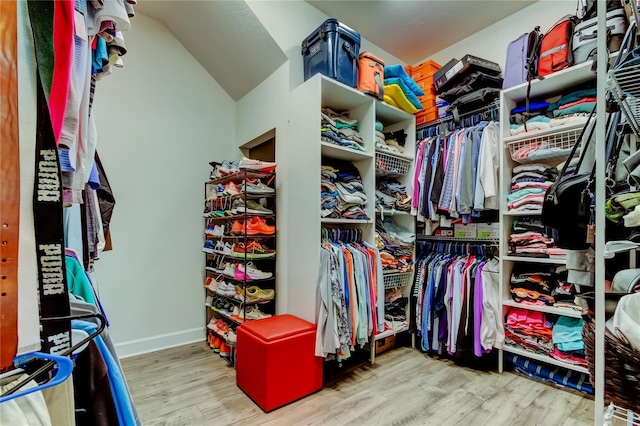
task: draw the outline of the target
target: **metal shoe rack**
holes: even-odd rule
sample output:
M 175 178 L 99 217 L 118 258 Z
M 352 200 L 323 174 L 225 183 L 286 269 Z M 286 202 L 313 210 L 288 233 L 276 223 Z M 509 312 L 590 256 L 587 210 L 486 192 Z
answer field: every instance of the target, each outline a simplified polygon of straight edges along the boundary
M 237 244 L 241 243 L 245 246 L 244 255 L 240 257 L 205 248 L 205 275 L 221 282 L 243 287 L 241 299 L 237 291 L 234 296 L 220 294 L 205 286 L 206 296 L 213 296 L 212 306 L 206 306 L 206 326 L 210 323 L 212 318 L 220 319 L 235 333 L 238 326 L 247 321 L 252 321 L 261 318 L 253 318 L 252 311 L 257 310 L 265 314 L 275 315 L 276 252 L 267 257 L 255 258 L 247 248 L 248 243 L 254 240 L 266 247 L 276 250 L 276 233 L 270 234 L 247 235 L 249 223 L 254 217 L 259 217 L 275 227 L 276 217 L 276 192 L 266 194 L 248 193 L 242 190 L 243 183 L 249 179 L 258 180 L 271 188 L 275 188 L 276 172 L 263 172 L 246 169 L 241 169 L 236 173 L 205 182 L 205 226 L 224 226 L 223 236 L 213 236 L 205 233 L 205 238 L 215 247 L 218 242 Z M 247 287 L 257 286 L 262 290 L 273 290 L 275 296 L 270 299 L 247 302 Z M 247 202 L 252 200 L 257 202 L 262 199 L 273 213 L 269 214 L 247 213 Z M 211 191 L 217 191 L 218 185 L 225 186 L 232 182 L 242 192 L 237 195 L 219 195 L 214 198 L 210 196 Z M 271 273 L 271 277 L 264 279 L 248 279 L 246 272 L 249 263 L 256 265 L 260 271 Z M 243 280 L 224 274 L 225 267 L 230 264 L 235 265 L 234 270 L 241 266 L 245 269 Z M 235 367 L 236 349 L 235 342 L 226 341 L 230 351 L 230 357 L 220 356 Z M 242 199 L 245 207 L 244 213 L 229 214 L 234 201 Z M 214 329 L 207 327 L 208 337 L 225 339 L 225 336 Z M 240 220 L 243 224 L 242 233 L 232 232 L 233 223 Z M 239 315 L 232 315 L 236 307 Z

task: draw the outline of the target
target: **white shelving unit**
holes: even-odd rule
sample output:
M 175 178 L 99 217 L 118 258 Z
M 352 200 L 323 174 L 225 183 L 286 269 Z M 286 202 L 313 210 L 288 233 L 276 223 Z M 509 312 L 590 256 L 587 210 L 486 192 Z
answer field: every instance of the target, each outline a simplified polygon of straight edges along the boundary
M 518 103 L 526 99 L 527 83 L 501 91 L 500 125 L 501 129 L 500 145 L 502 149 L 500 168 L 501 188 L 509 188 L 512 176 L 512 169 L 519 164 L 534 163 L 545 163 L 555 166 L 566 159 L 584 124 L 575 124 L 515 135 L 510 135 L 510 112 Z M 510 308 L 517 308 L 580 319 L 580 312 L 569 308 L 522 304 L 513 300 L 510 293 L 511 274 L 515 265 L 522 263 L 553 265 L 566 265 L 566 258 L 538 258 L 513 255 L 509 253 L 509 239 L 514 221 L 517 217 L 528 216 L 540 216 L 542 211 L 508 211 L 505 191 L 501 200 L 500 209 L 500 258 L 502 306 L 504 317 Z M 532 80 L 530 98 L 540 97 L 548 98 L 565 93 L 572 88 L 590 81 L 595 81 L 596 75 L 592 68 L 592 62 L 590 61 L 560 71 L 550 75 L 541 80 Z M 502 351 L 580 372 L 587 373 L 586 367 L 557 360 L 548 355 L 541 354 L 505 344 Z M 525 151 L 532 146 L 555 148 L 546 154 L 531 158 L 521 158 L 518 154 L 521 149 Z M 503 356 L 501 352 L 499 370 L 503 369 Z
M 376 211 L 375 206 L 376 170 L 375 163 L 375 120 L 382 121 L 385 131 L 404 130 L 407 135 L 404 154 L 396 155 L 399 161 L 412 161 L 415 148 L 415 120 L 413 116 L 397 108 L 381 102 L 339 82 L 318 74 L 292 91 L 289 115 L 289 132 L 296 137 L 296 145 L 281 147 L 290 159 L 288 171 L 290 175 L 284 195 L 289 201 L 285 206 L 281 206 L 287 219 L 288 230 L 285 243 L 287 247 L 287 295 L 286 312 L 315 323 L 316 291 L 320 253 L 321 227 L 360 228 L 363 233 L 363 240 L 374 245 Z M 365 210 L 370 220 L 320 218 L 321 203 L 318 191 L 320 187 L 320 169 L 323 159 L 333 159 L 351 161 L 357 167 L 360 173 L 367 197 Z M 358 151 L 321 141 L 320 133 L 321 121 L 320 110 L 326 106 L 336 111 L 349 111 L 351 117 L 358 120 L 358 128 L 364 142 L 364 151 Z M 396 212 L 392 215 L 385 212 L 385 216 L 393 217 L 400 225 L 414 230 L 413 216 Z M 371 338 L 371 342 L 407 329 L 397 327 Z M 410 178 L 412 168 L 405 179 L 399 178 L 411 194 Z

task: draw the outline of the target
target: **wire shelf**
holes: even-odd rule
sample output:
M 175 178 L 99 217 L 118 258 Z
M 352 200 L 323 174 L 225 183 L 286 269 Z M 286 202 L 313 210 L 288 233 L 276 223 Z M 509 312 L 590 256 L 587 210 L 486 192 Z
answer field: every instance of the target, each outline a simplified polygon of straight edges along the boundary
M 640 426 L 640 414 L 637 414 L 630 410 L 617 406 L 611 403 L 605 413 L 604 424 L 608 426 L 612 424 L 612 419 L 619 419 L 627 422 L 627 425 L 634 426 Z
M 409 284 L 411 280 L 412 272 L 395 272 L 391 273 L 385 273 L 383 276 L 384 285 L 385 289 L 389 289 L 405 287 Z
M 573 146 L 579 139 L 584 123 L 578 123 L 580 124 L 564 127 L 560 130 L 539 132 L 524 139 L 508 142 L 506 146 L 509 150 L 512 160 L 521 164 L 533 162 L 537 162 L 552 159 L 558 159 L 566 157 L 569 155 Z M 575 152 L 579 153 L 580 149 Z
M 408 174 L 411 168 L 412 160 L 403 158 L 380 152 L 376 152 L 375 156 L 376 162 L 376 176 L 404 176 Z
M 609 72 L 609 86 L 632 130 L 637 137 L 640 137 L 640 67 L 636 65 L 613 70 Z

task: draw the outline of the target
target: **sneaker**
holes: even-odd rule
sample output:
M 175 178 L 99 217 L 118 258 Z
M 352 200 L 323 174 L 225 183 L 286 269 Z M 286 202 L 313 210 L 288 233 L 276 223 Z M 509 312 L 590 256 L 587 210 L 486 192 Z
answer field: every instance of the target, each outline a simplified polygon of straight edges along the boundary
M 221 177 L 219 170 L 221 163 L 215 162 L 216 161 L 212 161 L 208 163 L 211 165 L 212 169 L 210 173 L 210 180 L 212 180 L 217 179 Z
M 220 237 L 224 236 L 224 225 L 215 225 L 213 232 L 213 236 Z
M 267 279 L 272 277 L 272 272 L 265 272 L 261 271 L 254 266 L 252 262 L 249 262 L 245 265 L 239 264 L 236 270 L 235 277 L 238 280 L 244 280 L 246 275 L 246 280 L 252 280 Z
M 235 162 L 231 162 L 227 160 L 224 160 L 222 164 L 218 167 L 218 172 L 222 175 L 220 176 L 225 176 L 233 174 L 238 172 L 238 168 L 236 163 Z
M 213 349 L 215 353 L 219 353 L 223 342 L 222 341 L 219 337 L 216 336 L 214 341 L 214 345 Z
M 237 342 L 237 337 L 236 333 L 232 330 L 231 330 L 227 333 L 226 338 L 226 343 L 230 346 L 235 346 Z
M 262 183 L 259 179 L 254 183 L 248 180 L 242 183 L 241 191 L 248 194 L 271 194 L 275 193 L 275 189 L 274 189 Z
M 215 291 L 220 295 L 233 298 L 234 297 L 236 293 L 236 289 L 234 285 L 227 283 L 223 283 L 218 287 L 219 288 Z M 230 308 L 230 306 L 226 307 L 224 308 Z
M 254 320 L 267 318 L 272 317 L 270 316 L 272 315 L 261 312 L 257 306 L 252 306 L 246 313 L 246 318 L 249 319 Z
M 258 171 L 267 172 L 273 172 L 276 168 L 276 163 L 272 162 L 265 162 L 257 160 L 254 160 L 243 157 L 238 164 L 239 168 Z
M 247 235 L 273 235 L 275 232 L 275 226 L 268 225 L 265 220 L 259 217 L 253 216 L 247 225 Z
M 227 276 L 233 278 L 236 276 L 237 269 L 235 264 L 230 262 L 228 263 L 227 263 L 222 273 Z
M 223 196 L 231 196 L 240 195 L 241 193 L 237 187 L 233 182 L 230 182 L 224 187 Z
M 247 200 L 246 207 L 244 203 L 239 204 L 236 208 L 237 212 L 240 213 L 244 212 L 252 214 L 260 214 L 269 215 L 273 214 L 273 211 L 266 208 L 257 202 L 253 200 Z
M 234 249 L 232 256 L 235 257 L 241 258 L 245 257 L 245 252 L 247 258 L 255 259 L 266 258 L 270 257 L 275 255 L 275 250 L 265 248 L 261 244 L 254 240 L 249 242 L 246 246 L 242 243 L 238 243 Z
M 235 220 L 233 223 L 231 230 L 231 233 L 234 234 L 240 234 L 244 233 L 244 223 L 239 221 L 240 220 Z
M 213 242 L 214 241 L 209 240 L 205 240 L 205 243 L 203 248 L 203 252 L 209 253 L 212 254 L 214 253 L 215 249 Z
M 235 244 L 233 244 L 229 242 L 228 242 L 224 244 L 222 252 L 224 255 L 231 256 L 233 255 L 234 251 Z
M 207 225 L 204 232 L 204 235 L 209 237 L 213 237 L 215 232 L 215 226 L 209 225 Z
M 207 307 L 211 307 L 212 305 L 213 300 L 213 296 L 208 296 L 206 297 L 205 306 Z
M 231 355 L 231 351 L 230 347 L 225 343 L 227 342 L 222 342 L 219 351 L 219 353 L 221 357 L 229 358 Z
M 205 283 L 205 287 L 211 291 L 215 292 L 224 281 L 220 281 L 220 280 L 209 277 L 208 277 Z
M 259 301 L 267 301 L 271 300 L 275 297 L 275 293 L 273 289 L 262 289 L 256 286 L 251 286 L 246 288 L 247 299 L 251 298 L 252 300 Z

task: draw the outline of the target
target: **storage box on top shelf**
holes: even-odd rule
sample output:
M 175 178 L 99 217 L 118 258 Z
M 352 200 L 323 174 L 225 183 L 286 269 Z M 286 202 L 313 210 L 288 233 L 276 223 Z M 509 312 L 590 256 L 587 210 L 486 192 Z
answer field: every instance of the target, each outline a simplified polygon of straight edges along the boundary
M 343 24 L 336 19 L 328 19 L 306 38 L 302 41 L 301 52 L 303 57 L 304 79 L 306 81 L 315 74 L 320 73 L 354 88 L 358 85 L 358 60 L 360 45 L 360 34 L 356 31 Z
M 438 109 L 435 105 L 433 107 L 426 109 L 422 110 L 415 115 L 416 122 L 416 126 L 422 125 L 431 121 L 433 121 L 439 118 Z

